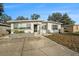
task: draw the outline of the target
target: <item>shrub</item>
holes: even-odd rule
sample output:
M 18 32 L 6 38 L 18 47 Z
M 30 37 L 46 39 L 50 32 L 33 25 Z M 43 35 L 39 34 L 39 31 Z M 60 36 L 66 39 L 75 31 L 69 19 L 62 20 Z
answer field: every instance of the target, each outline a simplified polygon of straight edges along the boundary
M 14 33 L 24 33 L 24 31 L 22 30 L 14 30 Z
M 79 31 L 78 31 L 74 33 L 79 33 Z

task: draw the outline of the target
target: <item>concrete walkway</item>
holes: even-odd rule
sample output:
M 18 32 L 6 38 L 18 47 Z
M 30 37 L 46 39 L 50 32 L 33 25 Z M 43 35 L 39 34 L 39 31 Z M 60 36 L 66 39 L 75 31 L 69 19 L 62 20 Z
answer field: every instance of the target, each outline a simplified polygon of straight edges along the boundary
M 12 39 L 11 36 L 9 39 L 7 36 L 7 39 L 4 39 L 0 40 L 0 55 L 5 56 L 79 56 L 79 53 L 73 51 L 63 46 L 56 43 L 57 42 L 52 41 L 49 39 L 45 37 L 41 36 L 29 36 L 21 37 L 21 35 L 19 39 L 19 37 L 17 38 L 13 38 L 18 36 L 15 35 Z

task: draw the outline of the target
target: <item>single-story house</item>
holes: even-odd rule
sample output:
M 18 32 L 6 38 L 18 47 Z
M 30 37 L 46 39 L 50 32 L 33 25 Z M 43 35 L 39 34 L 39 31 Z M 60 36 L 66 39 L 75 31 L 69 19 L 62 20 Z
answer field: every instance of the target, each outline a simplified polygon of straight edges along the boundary
M 7 21 L 7 24 L 8 22 L 11 26 L 11 34 L 13 34 L 19 31 L 19 32 L 30 33 L 37 33 L 41 34 L 46 33 L 58 33 L 61 29 L 61 23 L 52 21 L 48 21 L 36 20 L 15 20 L 13 21 Z
M 71 32 L 71 33 L 75 32 L 79 32 L 79 25 L 66 25 L 64 29 L 65 32 Z

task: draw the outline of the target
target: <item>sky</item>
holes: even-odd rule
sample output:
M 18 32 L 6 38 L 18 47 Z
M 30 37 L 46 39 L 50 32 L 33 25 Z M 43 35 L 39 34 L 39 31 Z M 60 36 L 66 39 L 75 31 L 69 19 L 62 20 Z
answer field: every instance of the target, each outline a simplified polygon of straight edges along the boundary
M 34 13 L 39 14 L 41 16 L 40 19 L 45 20 L 47 20 L 48 16 L 52 14 L 53 13 L 59 12 L 63 14 L 66 13 L 68 14 L 70 18 L 76 22 L 76 24 L 79 24 L 79 3 L 4 3 L 4 8 L 5 14 L 9 15 L 10 16 L 14 19 L 16 19 L 16 17 L 21 16 L 22 16 L 26 17 L 31 18 L 31 15 Z

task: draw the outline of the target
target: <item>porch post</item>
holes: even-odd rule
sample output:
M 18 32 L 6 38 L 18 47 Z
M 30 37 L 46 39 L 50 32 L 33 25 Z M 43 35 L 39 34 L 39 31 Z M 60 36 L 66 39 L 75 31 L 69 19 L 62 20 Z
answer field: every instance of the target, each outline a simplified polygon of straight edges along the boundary
M 39 33 L 42 34 L 42 24 L 40 24 L 39 27 Z
M 13 28 L 14 30 L 14 25 L 15 24 L 11 23 L 11 34 L 14 34 Z

